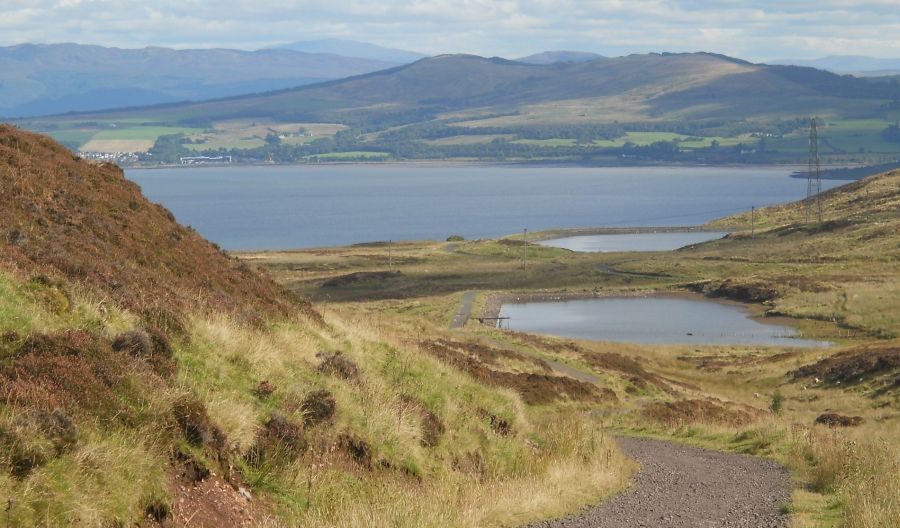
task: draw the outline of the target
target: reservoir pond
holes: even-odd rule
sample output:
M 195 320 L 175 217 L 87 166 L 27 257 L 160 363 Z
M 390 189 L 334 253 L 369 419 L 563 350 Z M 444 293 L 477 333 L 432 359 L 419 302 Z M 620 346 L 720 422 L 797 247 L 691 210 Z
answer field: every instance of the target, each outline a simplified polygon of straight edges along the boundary
M 566 249 L 577 252 L 621 252 L 644 251 L 668 251 L 678 249 L 686 246 L 719 239 L 725 236 L 728 232 L 670 232 L 649 233 L 582 235 L 550 239 L 539 241 L 540 245 Z
M 787 326 L 762 323 L 751 317 L 746 308 L 738 303 L 712 301 L 699 297 L 695 299 L 672 296 L 632 298 L 598 298 L 563 301 L 512 303 L 502 305 L 500 317 L 509 317 L 509 329 L 576 339 L 653 344 L 727 344 L 817 347 L 830 346 L 829 342 L 801 339 L 796 330 Z

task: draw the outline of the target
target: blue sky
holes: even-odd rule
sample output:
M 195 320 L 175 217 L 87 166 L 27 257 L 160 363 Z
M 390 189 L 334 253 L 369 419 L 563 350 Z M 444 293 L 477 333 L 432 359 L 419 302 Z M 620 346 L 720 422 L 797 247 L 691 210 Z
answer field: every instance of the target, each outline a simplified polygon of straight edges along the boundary
M 0 46 L 29 42 L 73 42 L 123 47 L 164 46 L 180 47 L 225 47 L 255 49 L 282 42 L 333 37 L 367 41 L 431 54 L 457 52 L 515 57 L 545 50 L 566 49 L 592 51 L 610 56 L 653 51 L 712 51 L 753 60 L 817 57 L 836 54 L 900 58 L 900 0 L 783 0 L 779 1 L 627 0 L 378 0 L 262 0 L 251 2 L 244 0 L 0 0 Z

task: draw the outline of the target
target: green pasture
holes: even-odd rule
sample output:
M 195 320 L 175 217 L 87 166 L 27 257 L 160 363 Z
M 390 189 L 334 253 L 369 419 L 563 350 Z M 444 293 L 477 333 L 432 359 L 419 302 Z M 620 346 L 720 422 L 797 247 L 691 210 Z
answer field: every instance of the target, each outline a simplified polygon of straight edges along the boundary
M 198 128 L 180 127 L 152 126 L 127 127 L 129 128 L 120 127 L 101 130 L 94 135 L 92 139 L 105 140 L 149 140 L 156 141 L 159 137 L 164 135 L 185 134 L 193 134 L 203 132 L 203 129 Z

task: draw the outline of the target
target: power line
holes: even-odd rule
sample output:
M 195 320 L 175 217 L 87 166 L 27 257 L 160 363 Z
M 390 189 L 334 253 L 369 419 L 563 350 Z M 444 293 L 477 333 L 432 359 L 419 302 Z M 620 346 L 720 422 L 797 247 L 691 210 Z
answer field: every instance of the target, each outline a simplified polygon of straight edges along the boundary
M 809 156 L 807 180 L 806 217 L 807 224 L 811 220 L 813 204 L 814 201 L 818 217 L 818 220 L 821 224 L 823 214 L 820 194 L 822 189 L 821 170 L 818 143 L 818 131 L 817 118 L 813 117 L 810 122 L 809 145 Z

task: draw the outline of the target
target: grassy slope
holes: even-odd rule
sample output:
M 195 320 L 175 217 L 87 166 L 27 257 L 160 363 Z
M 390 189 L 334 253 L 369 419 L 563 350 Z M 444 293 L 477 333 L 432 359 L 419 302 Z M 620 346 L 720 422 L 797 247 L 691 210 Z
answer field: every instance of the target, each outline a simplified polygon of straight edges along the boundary
M 480 290 L 475 312 L 485 306 L 489 292 L 545 292 L 549 294 L 604 294 L 693 289 L 753 302 L 752 309 L 761 316 L 786 318 L 808 336 L 835 340 L 839 346 L 829 350 L 744 346 L 645 346 L 535 338 L 493 330 L 471 322 L 466 332 L 558 361 L 598 377 L 601 385 L 615 391 L 622 403 L 601 414 L 603 421 L 625 433 L 659 436 L 718 448 L 769 456 L 788 464 L 795 476 L 794 524 L 798 526 L 885 526 L 898 515 L 896 475 L 900 396 L 897 385 L 900 326 L 900 206 L 900 170 L 829 191 L 823 197 L 824 223 L 807 222 L 804 202 L 758 210 L 756 236 L 741 230 L 726 239 L 671 253 L 577 254 L 553 248 L 529 247 L 529 270 L 520 270 L 522 247 L 515 239 L 453 243 L 412 243 L 393 247 L 393 263 L 401 273 L 390 278 L 367 274 L 387 269 L 387 252 L 379 246 L 243 255 L 249 263 L 265 265 L 279 282 L 320 301 L 348 303 L 344 309 L 388 314 L 400 321 L 426 320 L 447 326 L 464 290 Z M 812 424 L 826 411 L 865 419 L 862 426 L 838 430 Z M 749 214 L 713 222 L 709 227 L 749 228 Z M 674 394 L 655 388 L 653 374 L 683 383 Z M 610 352 L 639 360 L 643 373 L 609 359 Z M 783 398 L 779 415 L 767 411 L 777 393 Z M 362 272 L 354 282 L 332 279 Z M 805 366 L 810 374 L 790 374 Z M 637 380 L 619 375 L 625 370 Z M 608 269 L 633 275 L 609 274 Z
M 49 140 L 9 128 L 0 129 L 0 179 L 3 258 L 0 262 L 0 394 L 0 492 L 10 500 L 9 518 L 14 525 L 95 526 L 154 522 L 146 517 L 173 517 L 178 525 L 205 526 L 242 522 L 241 516 L 216 520 L 211 512 L 232 515 L 214 499 L 246 509 L 246 502 L 228 485 L 250 489 L 252 522 L 270 525 L 341 526 L 436 526 L 509 525 L 564 512 L 618 489 L 631 469 L 599 426 L 580 412 L 601 399 L 602 393 L 547 374 L 545 365 L 518 354 L 490 352 L 423 320 L 400 324 L 363 311 L 326 308 L 323 316 L 172 221 L 163 208 L 149 204 L 115 167 L 80 162 Z M 218 497 L 193 481 L 202 467 L 213 470 Z M 543 392 L 528 391 L 521 381 L 533 374 L 545 384 Z

